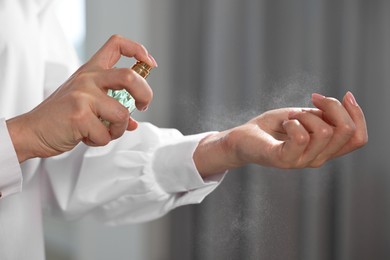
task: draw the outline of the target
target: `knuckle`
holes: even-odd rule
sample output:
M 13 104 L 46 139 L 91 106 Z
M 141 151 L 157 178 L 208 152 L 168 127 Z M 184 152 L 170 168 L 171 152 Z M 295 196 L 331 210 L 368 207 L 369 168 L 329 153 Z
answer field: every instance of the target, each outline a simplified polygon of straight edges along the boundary
M 89 72 L 83 71 L 79 73 L 78 73 L 75 75 L 74 76 L 72 80 L 73 80 L 74 84 L 73 83 L 74 88 L 80 89 L 84 89 L 87 87 L 92 85 L 93 83 L 92 84 L 93 75 Z
M 347 136 L 351 136 L 355 133 L 356 129 L 356 128 L 355 124 L 351 123 L 345 123 L 341 125 L 340 124 L 339 128 L 342 133 Z
M 123 83 L 123 85 L 130 85 L 134 84 L 134 83 L 136 79 L 135 72 L 133 71 L 129 68 L 122 68 L 124 69 L 120 70 L 120 78 L 122 79 Z
M 325 127 L 321 127 L 318 132 L 319 137 L 323 139 L 327 139 L 331 138 L 333 134 L 333 130 L 332 128 L 328 126 L 323 126 Z
M 355 141 L 356 148 L 357 147 L 361 147 L 365 145 L 368 141 L 368 135 L 366 134 L 362 135 L 360 135 L 356 136 Z
M 118 120 L 118 122 L 126 122 L 128 120 L 129 114 L 128 110 L 123 106 L 120 106 L 117 113 L 116 112 L 116 116 Z
M 117 42 L 123 39 L 123 38 L 124 37 L 119 34 L 113 34 L 109 39 L 109 41 L 116 42 Z
M 77 104 L 79 104 L 85 101 L 85 100 L 89 100 L 89 94 L 86 92 L 81 88 L 73 90 L 69 94 L 70 98 Z
M 87 120 L 89 119 L 91 112 L 90 102 L 90 98 L 91 98 L 89 94 L 83 91 L 77 90 L 76 90 L 69 93 L 70 97 L 70 101 L 66 101 L 71 104 L 70 117 L 71 121 L 75 124 L 83 123 Z
M 88 111 L 84 109 L 77 109 L 75 112 L 74 111 L 70 117 L 70 121 L 71 121 L 73 125 L 78 126 L 83 124 L 88 121 L 89 117 L 89 111 Z
M 76 107 L 79 102 L 79 97 L 83 95 L 83 92 L 79 90 L 73 90 L 68 93 L 67 92 L 66 99 L 69 100 L 71 100 L 67 102 L 71 103 L 73 108 Z
M 306 133 L 299 133 L 294 136 L 295 142 L 299 145 L 306 145 L 310 140 L 310 136 Z
M 124 87 L 125 86 L 131 87 L 129 86 L 138 85 L 133 89 L 137 92 L 133 94 L 139 93 L 143 93 L 139 95 L 137 95 L 137 102 L 148 103 L 153 99 L 153 92 L 151 88 L 147 83 L 141 76 L 141 78 L 137 77 L 138 74 L 131 69 L 129 68 L 123 68 L 120 72 L 120 77 L 121 83 Z

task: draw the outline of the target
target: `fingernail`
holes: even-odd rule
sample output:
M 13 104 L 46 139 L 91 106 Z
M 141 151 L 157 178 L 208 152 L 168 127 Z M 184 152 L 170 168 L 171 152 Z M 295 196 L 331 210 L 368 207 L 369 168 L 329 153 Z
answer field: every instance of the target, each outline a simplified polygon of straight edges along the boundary
M 158 65 L 156 61 L 153 56 L 149 53 L 148 56 L 156 68 L 157 66 L 158 68 Z
M 358 104 L 353 94 L 349 91 L 347 93 L 347 99 L 349 103 L 355 106 L 358 106 Z
M 313 101 L 317 101 L 321 100 L 325 98 L 326 97 L 322 95 L 317 93 L 313 93 L 312 95 L 312 99 Z
M 143 112 L 147 110 L 148 108 L 148 106 L 144 106 L 146 107 L 142 108 L 141 112 L 142 110 Z

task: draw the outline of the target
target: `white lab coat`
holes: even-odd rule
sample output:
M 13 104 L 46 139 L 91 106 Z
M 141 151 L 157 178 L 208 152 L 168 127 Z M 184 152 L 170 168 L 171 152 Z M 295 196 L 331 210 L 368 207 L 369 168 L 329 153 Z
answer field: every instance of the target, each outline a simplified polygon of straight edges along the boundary
M 192 159 L 192 154 L 198 142 L 206 133 L 190 136 L 183 136 L 179 131 L 172 129 L 161 129 L 147 123 L 142 123 L 136 131 L 127 133 L 119 139 L 104 147 L 92 148 L 80 144 L 72 151 L 53 158 L 45 159 L 31 159 L 19 166 L 4 120 L 28 111 L 34 107 L 63 82 L 76 68 L 76 59 L 73 50 L 66 42 L 52 8 L 51 0 L 0 0 L 0 111 L 0 219 L 0 260 L 38 259 L 44 259 L 44 252 L 42 222 L 42 208 L 46 208 L 52 213 L 68 218 L 75 218 L 88 214 L 92 214 L 106 223 L 115 225 L 120 224 L 146 221 L 160 217 L 172 209 L 181 205 L 201 202 L 208 194 L 214 190 L 223 178 L 223 174 L 204 181 L 197 172 Z

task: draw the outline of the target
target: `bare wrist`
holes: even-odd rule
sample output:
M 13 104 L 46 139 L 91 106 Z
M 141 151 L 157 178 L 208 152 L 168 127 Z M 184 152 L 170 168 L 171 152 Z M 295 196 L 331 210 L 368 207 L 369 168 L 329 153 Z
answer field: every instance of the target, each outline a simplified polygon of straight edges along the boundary
M 20 116 L 7 120 L 6 122 L 9 134 L 18 158 L 19 164 L 29 159 L 34 157 L 31 147 L 31 143 L 27 140 L 32 136 L 28 132 L 27 127 L 28 123 L 26 123 L 25 115 L 20 115 Z
M 207 177 L 213 175 L 222 173 L 230 169 L 235 168 L 240 166 L 236 158 L 234 144 L 232 137 L 232 130 L 225 131 L 209 135 L 204 138 L 199 142 L 198 146 L 195 151 L 193 157 L 195 164 L 198 170 L 202 177 Z

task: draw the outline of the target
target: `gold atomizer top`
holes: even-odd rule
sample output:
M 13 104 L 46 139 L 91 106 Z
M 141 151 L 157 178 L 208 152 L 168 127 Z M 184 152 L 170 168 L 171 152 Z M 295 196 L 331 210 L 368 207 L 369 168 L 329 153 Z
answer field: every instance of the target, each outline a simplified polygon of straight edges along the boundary
M 146 63 L 141 61 L 137 61 L 132 67 L 132 69 L 144 78 L 146 79 L 150 72 L 152 68 L 152 67 L 147 64 Z

